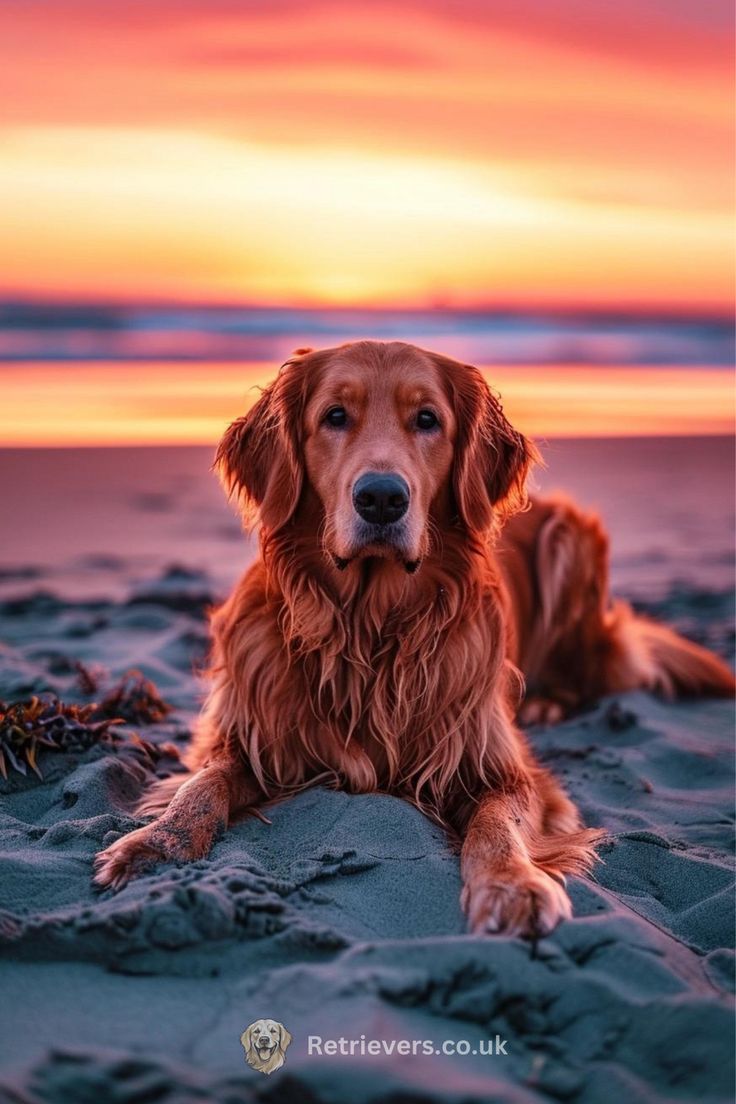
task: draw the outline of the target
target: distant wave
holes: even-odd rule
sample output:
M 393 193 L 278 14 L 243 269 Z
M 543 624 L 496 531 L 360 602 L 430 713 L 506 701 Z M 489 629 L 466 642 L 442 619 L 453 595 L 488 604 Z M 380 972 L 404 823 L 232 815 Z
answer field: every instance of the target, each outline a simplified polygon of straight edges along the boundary
M 622 314 L 569 314 L 380 310 L 217 308 L 135 308 L 7 303 L 0 306 L 0 360 L 159 360 L 283 361 L 296 346 L 338 344 L 361 337 L 406 340 L 479 364 L 605 364 L 733 366 L 736 353 L 732 321 L 724 318 L 663 317 Z

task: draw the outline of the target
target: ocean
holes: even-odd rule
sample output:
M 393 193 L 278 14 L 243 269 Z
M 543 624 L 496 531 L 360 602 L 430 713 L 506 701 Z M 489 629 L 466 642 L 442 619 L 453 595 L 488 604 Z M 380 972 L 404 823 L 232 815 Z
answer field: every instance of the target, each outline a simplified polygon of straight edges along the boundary
M 0 306 L 0 445 L 63 445 L 204 444 L 216 441 L 229 421 L 244 411 L 296 347 L 329 347 L 362 337 L 412 342 L 479 366 L 502 399 L 510 419 L 526 433 L 537 437 L 731 434 L 734 430 L 734 333 L 728 318 L 536 312 L 363 310 L 85 306 L 6 303 Z
M 33 360 L 143 360 L 281 362 L 298 346 L 328 347 L 361 337 L 383 340 L 406 340 L 478 364 L 687 365 L 731 367 L 735 361 L 733 321 L 728 317 L 604 311 L 597 313 L 486 310 L 310 309 L 210 306 L 170 307 L 54 304 L 0 302 L 0 361 Z

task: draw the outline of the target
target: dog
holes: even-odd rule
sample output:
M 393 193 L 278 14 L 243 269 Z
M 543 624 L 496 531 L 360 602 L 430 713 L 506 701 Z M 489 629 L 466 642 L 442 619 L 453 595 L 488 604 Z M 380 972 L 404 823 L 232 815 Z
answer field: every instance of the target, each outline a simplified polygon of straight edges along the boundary
M 250 1024 L 242 1034 L 240 1040 L 245 1052 L 245 1059 L 252 1068 L 264 1074 L 270 1074 L 284 1065 L 286 1051 L 292 1040 L 290 1033 L 279 1022 L 269 1019 L 261 1019 Z
M 559 495 L 531 499 L 529 509 L 508 519 L 498 542 L 497 557 L 506 592 L 509 633 L 509 655 L 525 676 L 526 696 L 519 715 L 523 723 L 556 722 L 610 694 L 639 689 L 652 691 L 667 699 L 700 696 L 732 697 L 736 688 L 733 673 L 717 656 L 662 625 L 636 614 L 626 601 L 612 601 L 609 590 L 609 540 L 600 518 Z
M 96 859 L 96 884 L 116 889 L 157 862 L 199 860 L 234 818 L 318 783 L 358 793 L 382 791 L 403 797 L 446 828 L 460 848 L 463 905 L 471 931 L 537 938 L 572 914 L 564 879 L 591 869 L 603 831 L 583 825 L 577 810 L 550 772 L 538 762 L 515 719 L 522 684 L 514 660 L 530 664 L 521 615 L 514 626 L 514 588 L 499 569 L 496 542 L 502 523 L 524 505 L 527 475 L 536 455 L 533 444 L 512 427 L 478 369 L 404 343 L 364 341 L 322 351 L 298 350 L 250 410 L 227 429 L 215 460 L 225 488 L 239 503 L 246 523 L 260 525 L 260 555 L 212 619 L 211 688 L 189 751 L 188 774 L 157 781 L 137 809 L 156 818 L 107 847 Z

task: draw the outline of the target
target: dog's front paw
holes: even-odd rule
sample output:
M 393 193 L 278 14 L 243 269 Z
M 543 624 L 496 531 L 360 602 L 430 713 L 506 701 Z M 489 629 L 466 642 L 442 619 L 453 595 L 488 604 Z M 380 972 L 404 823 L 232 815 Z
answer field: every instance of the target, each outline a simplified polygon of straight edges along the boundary
M 467 881 L 462 892 L 461 903 L 467 916 L 470 929 L 474 934 L 497 933 L 534 939 L 550 933 L 562 920 L 572 918 L 572 907 L 563 885 L 538 868 L 531 865 L 515 874 L 504 872 L 503 876 L 491 870 L 475 872 Z
M 97 855 L 94 861 L 94 883 L 102 888 L 121 889 L 132 879 L 144 874 L 157 863 L 171 861 L 180 861 L 195 857 L 188 848 L 182 846 L 182 840 L 163 829 L 161 825 L 153 823 L 123 836 Z

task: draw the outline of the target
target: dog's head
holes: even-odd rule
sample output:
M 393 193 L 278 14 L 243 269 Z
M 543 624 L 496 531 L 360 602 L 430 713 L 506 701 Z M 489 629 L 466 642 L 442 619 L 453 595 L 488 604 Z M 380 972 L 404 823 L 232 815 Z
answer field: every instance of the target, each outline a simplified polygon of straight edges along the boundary
M 245 1052 L 245 1059 L 251 1067 L 263 1073 L 271 1073 L 283 1065 L 286 1050 L 291 1042 L 291 1036 L 282 1024 L 270 1019 L 259 1019 L 248 1026 L 241 1036 L 240 1040 Z
M 391 558 L 413 571 L 430 549 L 432 530 L 458 523 L 474 536 L 488 531 L 496 518 L 522 502 L 527 471 L 534 449 L 509 423 L 478 369 L 406 344 L 364 341 L 320 352 L 302 351 L 285 363 L 276 379 L 246 416 L 231 424 L 219 447 L 217 462 L 228 490 L 239 495 L 246 513 L 259 519 L 267 531 L 276 532 L 298 516 L 310 520 L 332 560 L 338 568 L 368 557 Z

